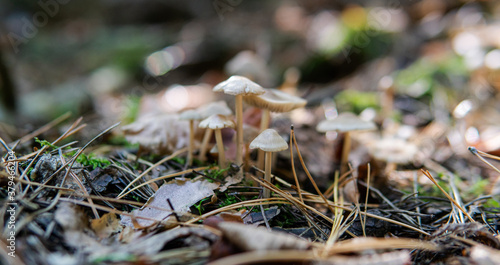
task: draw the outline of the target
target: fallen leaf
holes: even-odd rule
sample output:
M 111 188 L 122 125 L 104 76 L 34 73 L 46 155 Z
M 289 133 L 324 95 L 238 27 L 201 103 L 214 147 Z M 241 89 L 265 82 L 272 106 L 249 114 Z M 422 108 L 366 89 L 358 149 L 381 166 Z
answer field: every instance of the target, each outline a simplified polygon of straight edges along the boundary
M 95 219 L 91 221 L 91 227 L 99 238 L 104 239 L 102 238 L 107 238 L 114 233 L 120 232 L 122 229 L 122 227 L 119 220 L 114 213 L 108 213 L 104 215 L 99 219 Z
M 213 190 L 219 187 L 218 184 L 208 182 L 207 180 L 196 181 L 184 180 L 177 180 L 177 179 L 161 186 L 155 194 L 142 209 L 131 211 L 140 226 L 148 226 L 154 224 L 156 221 L 139 218 L 144 217 L 149 219 L 153 219 L 157 221 L 161 221 L 172 214 L 172 210 L 178 213 L 188 213 L 190 207 L 199 201 L 214 194 Z M 132 220 L 130 216 L 121 215 L 121 223 L 128 226 L 133 226 Z M 167 201 L 168 199 L 171 202 L 173 209 L 171 209 Z
M 233 222 L 223 222 L 218 224 L 219 229 L 223 232 L 224 237 L 239 248 L 246 251 L 267 250 L 290 249 L 304 250 L 310 248 L 311 243 L 305 240 L 290 234 L 282 233 L 284 232 L 269 231 L 263 227 L 256 227 Z

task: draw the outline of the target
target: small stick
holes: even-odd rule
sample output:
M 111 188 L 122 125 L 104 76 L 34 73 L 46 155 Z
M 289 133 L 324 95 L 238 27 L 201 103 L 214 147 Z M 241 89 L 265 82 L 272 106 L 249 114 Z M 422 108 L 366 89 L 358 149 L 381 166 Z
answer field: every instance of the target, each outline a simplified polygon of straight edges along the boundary
M 450 201 L 464 213 L 469 220 L 470 221 L 474 223 L 475 221 L 467 212 L 464 208 L 460 205 L 443 189 L 437 182 L 433 177 L 428 170 L 426 170 L 422 169 L 423 174 L 427 176 Z
M 290 155 L 292 172 L 293 174 L 296 186 L 296 189 L 299 196 L 301 202 L 303 202 L 303 199 L 299 182 L 295 169 L 294 163 L 293 152 L 293 148 L 290 148 Z M 291 125 L 290 140 L 290 144 L 288 145 L 292 146 L 293 136 L 294 138 L 294 129 L 293 125 Z

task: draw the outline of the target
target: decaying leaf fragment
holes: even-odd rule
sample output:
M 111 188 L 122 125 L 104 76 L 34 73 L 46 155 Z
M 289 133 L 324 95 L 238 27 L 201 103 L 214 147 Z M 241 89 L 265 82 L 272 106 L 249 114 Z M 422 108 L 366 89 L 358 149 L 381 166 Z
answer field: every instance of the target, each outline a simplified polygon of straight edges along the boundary
M 95 219 L 91 221 L 91 227 L 99 238 L 103 239 L 104 238 L 108 238 L 111 234 L 119 232 L 122 230 L 122 226 L 120 225 L 120 221 L 116 216 L 114 213 L 108 213 L 104 215 L 99 219 Z
M 293 235 L 280 232 L 270 231 L 263 227 L 256 227 L 233 222 L 223 222 L 218 225 L 219 229 L 223 232 L 224 237 L 239 248 L 246 251 L 268 250 L 289 249 L 304 250 L 310 248 L 311 243 L 303 239 L 297 237 Z
M 178 213 L 187 213 L 192 205 L 201 200 L 214 194 L 213 190 L 219 187 L 217 184 L 209 182 L 205 180 L 198 181 L 182 180 L 174 180 L 161 186 L 150 201 L 142 209 L 132 211 L 132 213 L 136 218 L 137 223 L 141 226 L 148 226 L 154 224 L 155 220 L 159 222 L 172 214 L 172 210 Z M 121 223 L 128 226 L 133 226 L 132 218 L 129 216 L 122 215 Z M 168 199 L 172 205 L 173 209 L 171 209 L 167 201 Z M 139 217 L 145 217 L 146 219 Z

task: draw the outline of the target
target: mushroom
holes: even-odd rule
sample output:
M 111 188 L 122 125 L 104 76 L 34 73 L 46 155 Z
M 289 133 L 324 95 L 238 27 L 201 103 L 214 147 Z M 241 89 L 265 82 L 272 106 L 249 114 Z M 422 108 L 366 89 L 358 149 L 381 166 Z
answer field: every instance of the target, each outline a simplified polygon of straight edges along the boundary
M 234 128 L 235 125 L 233 121 L 222 115 L 215 114 L 211 116 L 200 122 L 199 127 L 202 128 L 208 128 L 214 130 L 215 132 L 217 147 L 219 151 L 219 165 L 220 169 L 224 169 L 226 165 L 225 159 L 224 148 L 221 131 L 224 128 Z
M 270 120 L 270 112 L 280 112 L 278 113 L 288 112 L 294 110 L 294 109 L 303 107 L 307 104 L 306 100 L 289 94 L 276 89 L 265 89 L 265 93 L 261 95 L 254 95 L 245 97 L 244 99 L 246 103 L 255 107 L 262 109 L 262 115 L 260 128 L 261 132 L 268 128 Z M 259 168 L 262 168 L 264 160 L 264 156 L 262 151 L 259 151 L 257 164 Z
M 248 172 L 250 165 L 249 160 L 250 162 L 250 153 L 249 146 L 252 141 L 258 136 L 260 132 L 259 129 L 253 126 L 247 124 L 243 124 L 243 134 L 245 149 L 244 159 L 245 165 L 244 170 Z
M 202 115 L 202 119 L 207 118 L 212 115 L 217 114 L 228 116 L 232 115 L 232 111 L 227 105 L 225 101 L 216 101 L 218 102 L 213 102 L 198 108 L 197 111 Z M 212 135 L 212 129 L 208 128 L 205 131 L 202 142 L 199 155 L 199 159 L 202 161 L 206 160 L 206 152 L 208 148 L 208 142 Z
M 265 93 L 265 90 L 259 85 L 253 82 L 247 78 L 240 76 L 232 76 L 228 79 L 220 83 L 213 88 L 213 91 L 218 92 L 223 92 L 226 94 L 235 95 L 236 130 L 237 139 L 236 144 L 236 165 L 241 166 L 243 159 L 242 148 L 243 150 L 243 131 L 242 127 L 243 123 L 243 101 L 242 103 L 243 96 L 252 95 L 259 95 Z
M 371 130 L 375 130 L 376 126 L 373 122 L 369 121 L 365 121 L 361 119 L 356 115 L 349 112 L 339 114 L 336 118 L 330 120 L 326 120 L 322 121 L 317 125 L 316 130 L 324 133 L 330 131 L 337 131 L 344 134 L 344 143 L 342 148 L 341 163 L 341 173 L 346 172 L 347 166 L 348 158 L 351 147 L 350 132 L 354 131 Z
M 189 122 L 189 136 L 188 153 L 187 162 L 188 166 L 192 166 L 194 147 L 194 121 L 197 120 L 201 119 L 203 117 L 195 110 L 186 110 L 179 115 L 179 119 L 182 120 L 188 120 Z
M 288 145 L 284 139 L 273 129 L 266 129 L 255 138 L 250 144 L 250 148 L 253 149 L 257 148 L 265 152 L 265 180 L 270 182 L 272 158 L 272 152 L 276 152 L 288 149 Z M 270 189 L 264 189 L 263 196 L 265 199 L 270 197 Z
M 382 161 L 387 163 L 386 171 L 389 171 L 395 169 L 397 164 L 406 164 L 412 162 L 416 157 L 418 150 L 417 146 L 412 143 L 399 138 L 387 137 L 377 141 L 372 145 L 368 149 L 371 156 L 377 160 Z

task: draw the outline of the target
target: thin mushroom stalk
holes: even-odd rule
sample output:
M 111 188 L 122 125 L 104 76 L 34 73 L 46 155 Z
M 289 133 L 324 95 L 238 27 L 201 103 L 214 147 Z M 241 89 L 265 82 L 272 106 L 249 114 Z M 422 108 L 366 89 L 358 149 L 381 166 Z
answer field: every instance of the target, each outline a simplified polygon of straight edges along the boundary
M 222 169 L 226 168 L 226 163 L 224 149 L 223 141 L 221 131 L 221 129 L 215 129 L 215 134 L 218 151 L 219 168 Z
M 191 166 L 193 162 L 194 144 L 194 122 L 195 121 L 191 120 L 189 122 L 189 142 L 188 151 L 187 162 L 188 166 Z
M 241 166 L 243 162 L 243 153 L 242 155 L 243 149 L 243 106 L 242 108 L 243 102 L 243 96 L 241 95 L 236 95 L 235 99 L 236 101 L 235 105 L 236 123 L 236 141 L 237 139 L 236 146 L 236 165 Z M 241 168 L 238 174 L 242 174 Z
M 205 161 L 206 159 L 206 154 L 208 147 L 208 143 L 212 135 L 213 131 L 212 129 L 208 128 L 207 128 L 204 134 L 203 141 L 202 139 L 202 144 L 200 150 L 199 158 L 201 161 Z
M 269 182 L 271 182 L 271 176 L 272 158 L 272 153 L 270 152 L 265 152 L 265 180 Z M 270 196 L 270 190 L 266 188 L 265 188 L 263 192 L 263 197 L 265 198 L 269 198 Z
M 268 129 L 269 124 L 270 120 L 270 111 L 266 109 L 263 109 L 262 112 L 261 122 L 260 126 L 260 130 L 261 132 L 267 129 Z M 261 168 L 261 170 L 264 166 L 264 158 L 265 156 L 264 151 L 260 150 L 258 150 L 257 163 L 258 168 Z
M 342 150 L 341 161 L 340 160 L 341 165 L 340 170 L 340 174 L 347 172 L 348 166 L 347 167 L 348 163 L 349 155 L 351 147 L 351 137 L 349 132 L 345 132 L 344 134 L 344 138 Z

